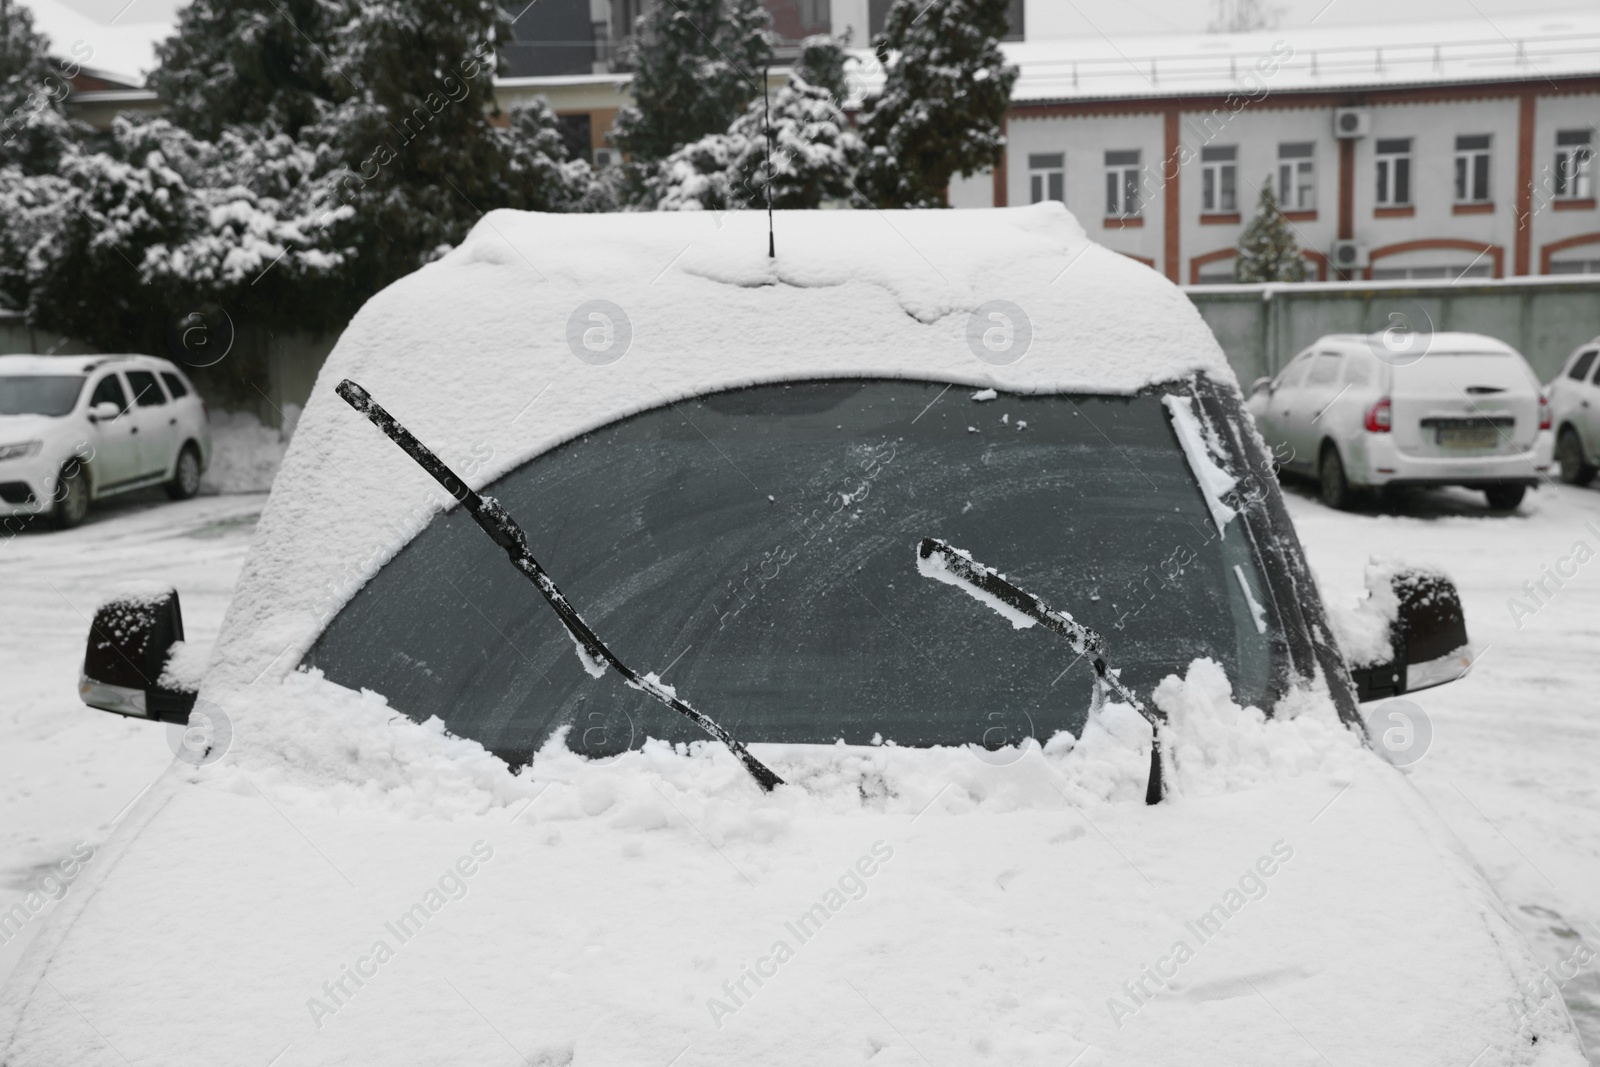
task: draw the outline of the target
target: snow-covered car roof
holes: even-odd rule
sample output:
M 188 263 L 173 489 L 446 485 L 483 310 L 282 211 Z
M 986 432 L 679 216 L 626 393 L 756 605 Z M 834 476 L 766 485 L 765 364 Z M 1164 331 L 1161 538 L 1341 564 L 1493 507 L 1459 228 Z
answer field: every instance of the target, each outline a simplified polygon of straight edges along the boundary
M 341 378 L 352 378 L 477 486 L 577 435 L 633 413 L 706 392 L 769 381 L 835 377 L 903 377 L 1028 393 L 1063 392 L 1123 394 L 1201 373 L 1232 386 L 1236 381 L 1216 340 L 1186 296 L 1156 272 L 1090 241 L 1066 209 L 1055 203 L 998 210 L 777 212 L 775 258 L 768 258 L 767 217 L 759 212 L 556 215 L 499 211 L 486 215 L 457 249 L 379 293 L 355 317 L 328 358 L 301 417 L 218 646 L 223 679 L 238 682 L 292 669 L 328 620 L 370 574 L 422 528 L 445 500 L 428 477 L 332 392 Z
M 1503 341 L 1486 335 L 1464 332 L 1434 332 L 1428 340 L 1428 352 L 1474 353 L 1508 353 L 1517 354 L 1515 348 Z M 1370 334 L 1342 333 L 1326 335 L 1308 347 L 1326 344 L 1343 344 L 1369 346 L 1381 342 L 1383 335 L 1379 333 Z
M 173 370 L 177 369 L 170 361 L 150 356 L 134 354 L 97 354 L 64 356 L 42 355 L 0 355 L 0 374 L 42 374 L 87 373 L 99 366 L 111 363 L 127 363 L 133 366 L 150 369 Z

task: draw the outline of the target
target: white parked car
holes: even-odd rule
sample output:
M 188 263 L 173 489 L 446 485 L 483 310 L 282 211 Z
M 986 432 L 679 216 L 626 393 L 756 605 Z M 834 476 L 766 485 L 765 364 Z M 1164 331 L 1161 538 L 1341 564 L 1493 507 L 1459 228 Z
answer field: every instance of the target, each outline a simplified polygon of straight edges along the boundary
M 205 404 L 183 372 L 168 360 L 138 355 L 51 356 L 0 355 L 0 516 L 51 515 L 60 529 L 81 524 L 92 502 L 112 495 L 162 484 L 174 500 L 195 496 L 212 452 Z
M 1469 649 L 1459 598 L 1434 572 L 1387 570 L 1335 635 L 1227 360 L 1191 303 L 1159 274 L 1093 243 L 1059 203 L 1007 210 L 776 213 L 776 259 L 770 260 L 764 214 L 488 215 L 456 249 L 373 297 L 348 326 L 319 376 L 260 521 L 215 648 L 184 646 L 176 595 L 150 585 L 108 598 L 93 623 L 80 689 L 92 706 L 176 724 L 181 755 L 86 860 L 0 994 L 0 1062 L 39 1065 L 569 1064 L 573 1067 L 847 1064 L 1375 1064 L 1414 1067 L 1581 1067 L 1584 1055 L 1562 1002 L 1483 874 L 1402 773 L 1373 750 L 1406 731 L 1366 732 L 1358 701 L 1455 679 Z
M 1589 485 L 1600 468 L 1600 336 L 1575 350 L 1560 373 L 1547 387 L 1556 440 L 1555 457 L 1560 464 L 1562 480 L 1575 485 Z
M 1339 509 L 1350 505 L 1361 490 L 1393 487 L 1464 486 L 1483 490 L 1491 508 L 1514 509 L 1529 487 L 1537 486 L 1553 465 L 1550 411 L 1533 370 L 1515 349 L 1490 337 L 1465 333 L 1437 333 L 1417 351 L 1392 352 L 1386 335 L 1337 334 L 1324 336 L 1296 356 L 1276 377 L 1256 380 L 1247 406 L 1281 467 L 1317 478 L 1324 502 Z

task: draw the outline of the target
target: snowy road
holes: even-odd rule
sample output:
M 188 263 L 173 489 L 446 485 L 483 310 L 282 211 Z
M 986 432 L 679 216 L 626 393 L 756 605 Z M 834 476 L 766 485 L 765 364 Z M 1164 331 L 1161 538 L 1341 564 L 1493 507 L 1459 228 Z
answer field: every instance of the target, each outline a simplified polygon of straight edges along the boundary
M 1600 707 L 1596 633 L 1600 626 L 1600 544 L 1600 492 L 1551 486 L 1529 496 L 1516 515 L 1489 514 L 1478 495 L 1444 490 L 1419 496 L 1399 513 L 1332 513 L 1291 485 L 1288 503 L 1328 599 L 1348 603 L 1362 590 L 1362 567 L 1370 555 L 1392 555 L 1445 568 L 1461 587 L 1472 642 L 1484 652 L 1469 679 L 1412 697 L 1431 719 L 1434 735 L 1429 753 L 1413 768 L 1412 779 L 1474 854 L 1551 970 L 1558 975 L 1579 941 L 1600 944 L 1600 910 L 1592 891 L 1600 882 L 1600 777 Z M 69 854 L 77 841 L 101 841 L 113 820 L 171 759 L 164 728 L 90 711 L 78 702 L 75 687 L 89 616 L 97 599 L 116 582 L 130 578 L 163 578 L 179 587 L 190 640 L 209 643 L 216 632 L 265 496 L 206 497 L 175 505 L 155 496 L 98 511 L 86 527 L 67 533 L 32 530 L 0 544 L 0 655 L 8 666 L 0 722 L 0 907 L 20 897 L 42 866 Z M 1600 1064 L 1600 979 L 1592 962 L 1563 987 L 1595 1062 Z M 1540 605 L 1521 588 L 1559 566 L 1574 575 Z M 0 949 L 0 981 L 20 950 L 20 938 Z M 1534 611 L 1514 620 L 1507 601 L 1514 596 Z M 1572 551 L 1580 540 L 1590 548 L 1579 565 Z
M 216 635 L 266 494 L 211 496 L 174 504 L 156 489 L 95 510 L 84 527 L 58 533 L 41 524 L 0 541 L 0 661 L 5 663 L 4 699 L 0 701 L 0 906 L 8 907 L 36 885 L 40 869 L 69 855 L 77 842 L 99 843 L 111 822 L 174 759 L 163 727 L 91 710 L 79 702 L 76 688 L 90 619 L 98 600 L 119 581 L 138 578 L 168 580 L 179 589 L 188 639 L 209 644 Z M 25 938 L 17 938 L 0 948 L 0 981 L 10 971 Z
M 1551 485 L 1529 495 L 1514 516 L 1488 513 L 1479 494 L 1449 489 L 1420 495 L 1398 514 L 1330 512 L 1296 485 L 1287 486 L 1290 510 L 1327 600 L 1350 604 L 1364 587 L 1362 568 L 1369 555 L 1389 555 L 1445 568 L 1461 591 L 1470 639 L 1481 655 L 1467 679 L 1409 697 L 1432 719 L 1431 749 L 1413 768 L 1412 779 L 1471 851 L 1508 904 L 1542 960 L 1559 976 L 1579 941 L 1600 946 L 1600 816 L 1600 659 L 1600 557 L 1577 564 L 1600 548 L 1600 492 Z M 1600 976 L 1593 961 L 1562 989 L 1593 1063 L 1600 1063 Z M 1540 605 L 1524 592 L 1523 583 L 1539 581 L 1559 566 L 1573 574 Z M 1535 612 L 1514 617 L 1508 602 L 1513 596 Z M 1578 541 L 1587 543 L 1588 552 L 1574 553 Z

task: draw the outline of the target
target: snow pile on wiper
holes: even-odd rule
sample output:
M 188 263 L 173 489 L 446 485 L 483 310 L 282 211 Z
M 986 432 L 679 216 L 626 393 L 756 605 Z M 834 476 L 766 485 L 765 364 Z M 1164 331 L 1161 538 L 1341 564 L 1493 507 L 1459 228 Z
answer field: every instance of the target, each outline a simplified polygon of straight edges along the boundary
M 1143 802 L 1149 764 L 1150 727 L 1133 708 L 1110 700 L 1090 716 L 1078 738 L 1062 731 L 1042 746 L 1033 741 L 993 752 L 974 746 L 921 749 L 886 743 L 880 746 L 755 744 L 751 748 L 790 784 L 764 797 L 739 761 L 722 745 L 708 741 L 674 745 L 656 740 L 612 759 L 592 760 L 568 750 L 565 731 L 552 735 L 516 775 L 475 741 L 451 736 L 436 718 L 418 725 L 371 692 L 351 692 L 311 670 L 218 698 L 237 724 L 232 750 L 219 762 L 187 773 L 245 792 L 255 781 L 281 791 L 316 793 L 319 804 L 387 809 L 403 815 L 448 817 L 520 806 L 537 795 L 544 817 L 606 817 L 630 826 L 659 816 L 663 795 L 716 820 L 736 836 L 765 833 L 802 814 L 918 814 L 932 804 L 951 814 Z M 1235 791 L 1317 770 L 1337 772 L 1345 754 L 1359 751 L 1359 739 L 1341 724 L 1324 690 L 1293 691 L 1280 701 L 1277 718 L 1235 703 L 1225 674 L 1214 661 L 1199 658 L 1182 678 L 1170 674 L 1155 690 L 1152 701 L 1169 716 L 1163 731 L 1170 802 Z
M 1277 705 L 1276 714 L 1270 720 L 1258 707 L 1237 705 L 1224 671 L 1213 659 L 1194 659 L 1184 679 L 1169 674 L 1156 688 L 1152 700 L 1168 717 L 1161 733 L 1168 759 L 1167 784 L 1168 798 L 1198 797 L 1236 791 L 1316 770 L 1338 770 L 1343 755 L 1360 751 L 1359 737 L 1340 722 L 1325 686 L 1291 691 Z

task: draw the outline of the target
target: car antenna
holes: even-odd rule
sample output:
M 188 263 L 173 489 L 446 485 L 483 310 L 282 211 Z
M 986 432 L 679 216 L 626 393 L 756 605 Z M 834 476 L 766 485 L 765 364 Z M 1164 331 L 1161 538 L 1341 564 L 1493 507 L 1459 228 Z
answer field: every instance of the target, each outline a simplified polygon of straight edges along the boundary
M 918 547 L 917 569 L 924 576 L 959 587 L 1007 618 L 1019 614 L 1030 620 L 1016 625 L 1027 626 L 1038 623 L 1065 639 L 1079 657 L 1088 657 L 1095 672 L 1097 699 L 1108 687 L 1149 721 L 1152 727 L 1152 748 L 1146 802 L 1151 805 L 1161 802 L 1163 791 L 1159 730 L 1163 717 L 1147 708 L 1106 664 L 1106 644 L 1099 633 L 1074 621 L 1071 616 L 1051 608 L 1035 595 L 1026 592 L 990 567 L 978 562 L 968 553 L 938 538 L 923 538 Z
M 769 228 L 769 259 L 775 259 L 775 243 L 772 200 L 772 134 L 770 122 L 769 69 L 763 67 L 763 84 L 764 124 L 766 148 L 766 180 L 765 184 L 766 200 Z
M 525 532 L 494 497 L 478 494 L 371 397 L 365 389 L 346 378 L 335 388 L 336 393 L 377 427 L 441 485 L 468 512 L 480 528 L 505 551 L 514 566 L 531 581 L 553 609 L 575 643 L 581 660 L 591 676 L 599 678 L 607 665 L 622 675 L 627 685 L 652 696 L 694 723 L 711 737 L 723 743 L 739 759 L 765 792 L 785 782 L 757 759 L 722 726 L 681 699 L 654 674 L 640 675 L 622 662 L 577 613 L 531 553 Z

